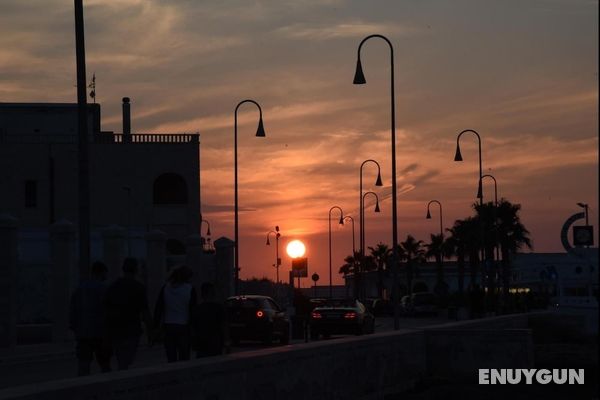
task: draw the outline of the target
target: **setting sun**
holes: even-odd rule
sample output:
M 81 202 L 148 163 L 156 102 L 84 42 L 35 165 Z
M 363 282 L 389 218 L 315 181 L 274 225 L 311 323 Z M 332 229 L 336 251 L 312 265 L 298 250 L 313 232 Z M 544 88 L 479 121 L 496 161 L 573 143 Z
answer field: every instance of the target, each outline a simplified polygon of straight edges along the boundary
M 295 258 L 302 257 L 305 253 L 305 245 L 299 240 L 294 240 L 290 242 L 289 242 L 286 248 L 287 253 L 291 258 Z

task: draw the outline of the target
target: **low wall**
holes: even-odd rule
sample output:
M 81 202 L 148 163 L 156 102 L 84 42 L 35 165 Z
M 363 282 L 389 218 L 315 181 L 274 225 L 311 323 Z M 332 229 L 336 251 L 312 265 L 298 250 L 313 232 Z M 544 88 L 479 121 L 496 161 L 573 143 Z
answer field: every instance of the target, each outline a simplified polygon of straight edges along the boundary
M 476 378 L 477 368 L 525 368 L 533 366 L 531 335 L 529 330 L 519 329 L 497 330 L 496 326 L 509 326 L 527 324 L 527 318 L 509 316 L 476 321 L 458 322 L 415 330 L 408 329 L 358 337 L 351 337 L 240 353 L 212 358 L 86 377 L 44 383 L 29 387 L 18 387 L 0 391 L 0 398 L 23 399 L 71 399 L 75 400 L 132 399 L 196 399 L 200 400 L 311 399 L 379 399 L 389 393 L 398 393 L 410 388 L 427 376 L 451 373 Z M 495 329 L 480 329 L 488 324 Z

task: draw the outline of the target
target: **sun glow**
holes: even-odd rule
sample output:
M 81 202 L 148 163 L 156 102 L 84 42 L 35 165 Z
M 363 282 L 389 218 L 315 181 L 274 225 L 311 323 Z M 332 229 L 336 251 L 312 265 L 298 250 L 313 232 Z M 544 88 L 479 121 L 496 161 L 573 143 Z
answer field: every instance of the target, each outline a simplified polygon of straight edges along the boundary
M 294 241 L 289 242 L 286 248 L 286 251 L 288 255 L 292 258 L 296 258 L 301 257 L 305 254 L 305 245 L 299 240 L 292 240 Z

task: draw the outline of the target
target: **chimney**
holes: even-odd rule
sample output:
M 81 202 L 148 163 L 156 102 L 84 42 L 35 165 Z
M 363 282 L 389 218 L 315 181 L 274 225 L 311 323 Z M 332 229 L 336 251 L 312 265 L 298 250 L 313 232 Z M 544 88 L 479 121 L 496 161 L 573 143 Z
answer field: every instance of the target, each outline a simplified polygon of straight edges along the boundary
M 130 97 L 123 97 L 122 109 L 123 127 L 122 134 L 123 132 L 123 142 L 131 142 L 131 122 L 130 101 Z

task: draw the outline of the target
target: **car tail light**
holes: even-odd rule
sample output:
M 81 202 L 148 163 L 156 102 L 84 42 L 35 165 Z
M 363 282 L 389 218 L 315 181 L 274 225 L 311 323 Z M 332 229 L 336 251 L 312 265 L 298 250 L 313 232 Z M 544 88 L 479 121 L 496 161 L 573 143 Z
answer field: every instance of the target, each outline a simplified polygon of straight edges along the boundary
M 321 319 L 322 317 L 322 315 L 318 312 L 312 312 L 311 315 L 312 318 L 315 319 Z
M 356 318 L 356 313 L 354 312 L 349 312 L 344 315 L 345 320 L 346 319 L 352 319 Z
M 264 312 L 262 310 L 258 310 L 256 313 L 256 315 L 259 319 L 260 318 L 264 317 Z

